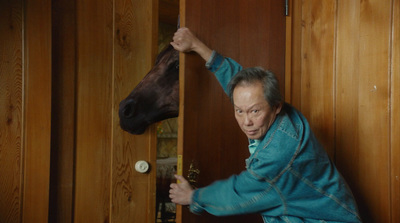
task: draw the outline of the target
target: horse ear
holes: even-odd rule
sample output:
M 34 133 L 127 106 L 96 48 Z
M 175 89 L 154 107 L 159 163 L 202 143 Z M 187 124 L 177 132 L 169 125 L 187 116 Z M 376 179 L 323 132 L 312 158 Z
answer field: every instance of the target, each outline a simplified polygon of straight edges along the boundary
M 180 15 L 178 15 L 177 24 L 177 29 L 181 28 L 180 27 Z

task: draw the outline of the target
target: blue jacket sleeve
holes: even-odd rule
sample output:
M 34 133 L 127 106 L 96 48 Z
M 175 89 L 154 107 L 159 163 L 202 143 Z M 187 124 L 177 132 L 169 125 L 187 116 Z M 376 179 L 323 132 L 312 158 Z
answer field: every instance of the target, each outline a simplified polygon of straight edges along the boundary
M 227 179 L 214 182 L 214 183 L 206 187 L 195 190 L 192 198 L 193 202 L 190 206 L 191 213 L 199 214 L 204 211 L 216 216 L 222 216 L 242 214 L 254 213 L 266 210 L 266 209 L 278 211 L 281 206 L 280 196 L 269 182 L 258 179 L 247 171 L 243 171 L 240 175 L 234 175 Z
M 217 79 L 223 88 L 226 94 L 229 94 L 228 89 L 228 84 L 232 77 L 238 72 L 243 69 L 242 66 L 232 59 L 230 58 L 225 57 L 219 54 L 215 51 L 214 50 L 211 57 L 208 62 L 207 60 L 206 66 L 208 70 L 214 73 Z

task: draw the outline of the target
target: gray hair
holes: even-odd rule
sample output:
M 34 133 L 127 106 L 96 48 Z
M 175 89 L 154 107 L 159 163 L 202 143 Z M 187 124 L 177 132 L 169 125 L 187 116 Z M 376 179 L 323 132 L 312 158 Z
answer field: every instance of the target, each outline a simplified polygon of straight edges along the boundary
M 233 104 L 233 92 L 236 86 L 241 85 L 249 84 L 253 84 L 258 82 L 262 84 L 264 93 L 264 98 L 272 108 L 282 103 L 283 102 L 283 98 L 280 92 L 279 87 L 279 83 L 274 73 L 268 70 L 264 70 L 263 68 L 259 67 L 250 67 L 252 68 L 247 68 L 240 71 L 231 79 L 228 85 L 228 91 L 230 99 Z

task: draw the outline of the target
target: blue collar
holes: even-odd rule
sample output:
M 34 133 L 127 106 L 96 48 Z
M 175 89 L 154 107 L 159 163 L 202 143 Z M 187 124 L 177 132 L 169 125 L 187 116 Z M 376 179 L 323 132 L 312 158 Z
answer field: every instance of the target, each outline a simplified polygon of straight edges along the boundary
M 259 144 L 260 144 L 261 140 L 259 140 L 249 139 L 249 150 L 250 154 L 253 154 Z

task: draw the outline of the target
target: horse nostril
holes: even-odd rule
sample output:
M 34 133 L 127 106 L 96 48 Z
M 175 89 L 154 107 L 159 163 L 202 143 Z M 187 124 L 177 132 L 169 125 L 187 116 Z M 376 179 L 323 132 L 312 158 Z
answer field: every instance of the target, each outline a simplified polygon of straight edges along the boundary
M 123 116 L 126 118 L 130 118 L 133 117 L 134 111 L 132 107 L 132 104 L 127 104 L 123 109 L 122 114 L 123 112 Z
M 133 117 L 135 113 L 135 108 L 136 102 L 132 98 L 128 98 L 120 102 L 119 107 L 119 114 L 120 118 L 124 119 L 128 119 Z

